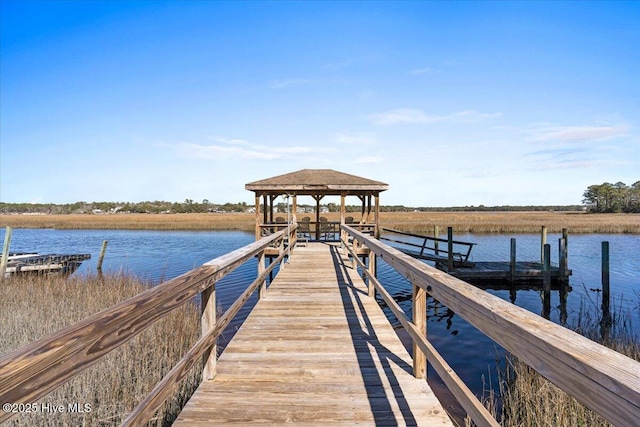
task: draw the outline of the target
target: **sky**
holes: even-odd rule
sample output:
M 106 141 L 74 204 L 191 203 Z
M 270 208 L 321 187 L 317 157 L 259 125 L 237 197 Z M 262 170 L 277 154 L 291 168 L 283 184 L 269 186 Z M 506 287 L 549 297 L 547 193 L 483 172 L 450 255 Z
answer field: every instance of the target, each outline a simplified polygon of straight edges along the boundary
M 245 183 L 303 169 L 332 169 L 384 182 L 390 186 L 381 196 L 382 205 L 429 206 L 565 205 L 580 204 L 586 187 L 605 182 L 632 184 L 640 179 L 640 2 L 480 2 L 356 2 L 90 1 L 0 1 L 0 202 L 40 203 L 173 201 L 253 202 L 253 193 L 244 190 Z

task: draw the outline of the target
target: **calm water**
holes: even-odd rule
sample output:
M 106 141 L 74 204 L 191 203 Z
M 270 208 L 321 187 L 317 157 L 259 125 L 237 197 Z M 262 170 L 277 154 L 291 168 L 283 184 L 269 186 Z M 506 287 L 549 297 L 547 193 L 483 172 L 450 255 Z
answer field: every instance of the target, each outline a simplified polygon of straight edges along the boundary
M 214 258 L 254 241 L 253 233 L 230 231 L 201 232 L 167 231 L 89 230 L 58 230 L 14 229 L 10 251 L 36 251 L 40 253 L 91 253 L 92 259 L 84 262 L 75 275 L 95 272 L 102 241 L 109 240 L 103 267 L 104 272 L 126 272 L 155 283 L 175 277 Z M 570 282 L 573 289 L 567 297 L 567 324 L 571 323 L 582 304 L 599 306 L 601 282 L 600 263 L 601 241 L 610 241 L 611 287 L 612 305 L 630 313 L 638 329 L 640 325 L 640 236 L 626 235 L 591 235 L 569 235 L 569 267 L 573 272 Z M 479 395 L 489 381 L 495 382 L 495 359 L 503 350 L 461 318 L 434 301 L 429 299 L 428 316 L 428 335 L 434 345 L 473 391 Z M 509 260 L 511 236 L 517 238 L 517 259 L 531 261 L 540 259 L 540 235 L 482 235 L 458 234 L 455 239 L 477 243 L 472 252 L 472 261 Z M 257 266 L 253 259 L 221 281 L 217 287 L 220 304 L 226 309 L 255 277 Z M 400 303 L 408 314 L 411 310 L 411 288 L 405 280 L 381 261 L 378 271 L 380 280 Z M 538 314 L 542 312 L 543 303 L 539 291 L 518 291 L 515 304 Z M 552 292 L 550 319 L 559 323 L 561 310 L 558 292 Z M 560 235 L 548 234 L 548 241 L 552 246 L 552 263 L 558 263 L 557 240 Z M 227 331 L 221 342 L 222 347 L 243 320 L 239 318 Z M 494 295 L 509 301 L 509 290 L 489 290 Z M 244 316 L 255 303 L 255 296 L 243 313 Z M 4 228 L 0 233 L 0 239 L 4 239 Z M 389 311 L 390 321 L 397 323 Z

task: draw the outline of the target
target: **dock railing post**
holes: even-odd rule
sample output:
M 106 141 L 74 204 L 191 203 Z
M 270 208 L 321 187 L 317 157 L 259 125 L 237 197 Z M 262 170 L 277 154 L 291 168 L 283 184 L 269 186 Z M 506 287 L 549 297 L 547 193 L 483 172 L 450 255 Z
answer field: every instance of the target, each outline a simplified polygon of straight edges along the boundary
M 264 250 L 259 254 L 258 261 L 258 276 L 260 276 L 266 269 L 265 255 L 265 251 Z M 261 299 L 265 297 L 266 293 L 266 287 L 267 279 L 265 278 L 262 282 L 260 286 L 258 295 L 259 299 Z
M 439 243 L 437 239 L 439 238 L 439 226 L 435 225 L 434 228 L 434 238 L 437 240 L 434 240 L 434 252 L 437 257 L 439 254 Z M 426 243 L 426 238 L 425 241 Z
M 376 277 L 376 256 L 373 251 L 369 250 L 368 261 L 369 261 L 368 270 L 372 277 Z M 375 298 L 376 291 L 374 281 L 369 278 L 367 279 L 368 287 L 368 296 L 374 298 Z
M 412 321 L 422 336 L 426 338 L 427 329 L 426 300 L 427 292 L 422 288 L 413 284 L 412 311 Z M 426 379 L 426 367 L 427 361 L 426 356 L 420 349 L 414 340 L 412 345 L 413 355 L 413 369 L 414 377 L 421 379 Z
M 5 235 L 2 256 L 0 263 L 0 280 L 4 279 L 6 271 L 9 253 L 10 244 L 12 235 L 12 227 L 5 227 Z
M 203 291 L 200 293 L 201 301 L 201 335 L 204 336 L 212 329 L 216 327 L 216 283 L 214 282 Z M 210 380 L 214 378 L 216 374 L 217 352 L 217 344 L 213 344 L 203 355 L 203 365 L 202 380 Z
M 447 228 L 448 250 L 448 272 L 449 272 L 453 271 L 454 267 L 453 256 L 453 227 L 449 227 Z
M 511 238 L 510 243 L 510 281 L 513 282 L 515 281 L 516 271 L 516 240 L 515 238 Z

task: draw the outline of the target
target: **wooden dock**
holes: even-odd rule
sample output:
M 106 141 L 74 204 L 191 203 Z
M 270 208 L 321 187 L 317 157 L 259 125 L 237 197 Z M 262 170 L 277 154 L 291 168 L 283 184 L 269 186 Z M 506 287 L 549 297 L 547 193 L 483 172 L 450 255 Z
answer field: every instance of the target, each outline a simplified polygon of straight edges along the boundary
M 204 380 L 177 419 L 177 425 L 415 425 L 453 425 L 425 380 L 427 361 L 476 426 L 499 427 L 498 423 L 427 338 L 426 294 L 430 295 L 529 366 L 614 425 L 640 425 L 640 363 L 409 256 L 358 229 L 341 223 L 341 249 L 328 243 L 315 242 L 303 247 L 283 243 L 295 241 L 296 225 L 213 259 L 194 269 L 25 346 L 0 355 L 0 403 L 16 405 L 39 401 L 154 323 L 199 295 L 201 303 L 201 337 L 127 416 L 122 426 L 145 426 L 199 360 L 205 360 Z M 231 272 L 257 256 L 258 275 L 237 300 L 218 317 L 215 284 Z M 382 260 L 409 281 L 413 290 L 411 319 L 375 275 L 376 258 Z M 216 340 L 255 292 L 260 296 L 257 304 L 220 357 L 216 358 Z M 412 359 L 404 348 L 373 297 L 376 291 L 413 341 Z M 273 268 L 290 253 L 290 263 L 280 270 L 268 290 L 263 285 Z M 262 267 L 268 251 L 277 249 L 278 257 L 271 266 Z M 16 411 L 0 411 L 0 424 L 18 415 Z M 366 247 L 369 252 L 369 265 L 359 260 L 359 251 Z M 367 278 L 368 290 L 352 266 L 352 261 Z M 348 268 L 340 249 L 350 252 Z
M 327 243 L 312 242 L 305 247 L 296 248 L 295 253 L 280 272 L 217 361 L 217 374 L 213 380 L 203 382 L 180 414 L 175 426 L 202 425 L 277 425 L 289 423 L 304 425 L 411 425 L 446 426 L 453 424 L 425 380 L 415 378 L 412 373 L 412 360 L 376 301 L 368 297 L 366 286 L 355 270 L 347 267 L 337 247 Z
M 508 261 L 480 261 L 482 262 L 476 262 L 473 268 L 459 268 L 448 273 L 451 275 L 472 283 L 481 282 L 514 282 L 525 285 L 538 284 L 540 288 L 543 284 L 544 267 L 542 263 L 534 262 L 520 261 L 516 262 L 512 273 L 511 266 Z M 557 285 L 561 277 L 558 266 L 551 266 L 549 270 L 549 274 L 551 281 Z
M 448 227 L 448 238 L 445 239 L 390 229 L 383 229 L 388 235 L 380 238 L 396 244 L 395 248 L 408 255 L 420 260 L 433 261 L 436 268 L 451 275 L 471 283 L 481 285 L 494 284 L 498 287 L 504 287 L 508 284 L 526 287 L 537 287 L 543 289 L 552 285 L 558 288 L 568 284 L 569 277 L 573 272 L 567 267 L 566 246 L 566 232 L 562 233 L 564 242 L 560 247 L 560 265 L 556 266 L 551 265 L 549 252 L 545 255 L 548 261 L 546 268 L 543 262 L 529 261 L 516 261 L 516 250 L 515 239 L 511 238 L 511 252 L 509 261 L 471 261 L 470 256 L 475 243 L 452 240 L 452 228 Z M 545 275 L 549 283 L 545 286 Z
M 48 254 L 26 253 L 9 253 L 4 271 L 5 276 L 17 274 L 37 273 L 40 274 L 56 274 L 69 275 L 76 271 L 82 262 L 91 258 L 91 254 Z

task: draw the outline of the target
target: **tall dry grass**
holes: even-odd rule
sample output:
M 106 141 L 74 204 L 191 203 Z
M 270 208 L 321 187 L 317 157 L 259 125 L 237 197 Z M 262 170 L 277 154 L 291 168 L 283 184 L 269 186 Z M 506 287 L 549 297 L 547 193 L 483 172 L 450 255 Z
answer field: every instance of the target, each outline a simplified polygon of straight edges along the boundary
M 612 426 L 599 415 L 584 406 L 513 355 L 507 355 L 501 363 L 498 371 L 499 377 L 499 389 L 500 399 L 491 392 L 487 400 L 487 406 L 499 415 L 503 427 L 529 426 L 550 427 L 597 426 Z M 640 362 L 640 337 L 631 328 L 630 316 L 637 316 L 638 313 L 624 312 L 618 307 L 608 327 L 603 328 L 602 318 L 598 313 L 597 307 L 583 304 L 571 328 L 585 336 L 635 360 Z
M 446 232 L 446 227 L 452 226 L 456 233 L 537 233 L 544 224 L 550 233 L 556 233 L 567 227 L 571 233 L 627 233 L 640 234 L 640 214 L 590 214 L 575 212 L 382 212 L 379 223 L 384 227 L 417 233 L 431 234 L 435 225 L 439 226 L 442 233 Z M 77 215 L 0 215 L 0 227 L 29 228 L 85 229 L 191 230 L 234 230 L 253 231 L 255 226 L 255 215 L 248 213 L 194 213 L 192 214 L 132 214 L 98 215 L 87 214 Z M 331 221 L 338 221 L 340 217 L 338 213 L 322 214 Z M 358 221 L 360 213 L 348 213 Z M 298 214 L 299 217 L 306 216 L 314 218 L 314 214 Z
M 548 233 L 560 233 L 564 227 L 572 233 L 629 233 L 640 234 L 640 214 L 592 214 L 573 212 L 437 212 L 397 213 L 393 212 L 381 214 L 381 223 L 383 227 L 392 228 L 410 232 L 425 234 L 432 234 L 435 225 L 439 226 L 441 233 L 446 233 L 446 227 L 452 226 L 455 233 L 539 233 L 542 226 L 547 226 Z
M 123 420 L 199 338 L 199 313 L 194 304 L 188 303 L 105 357 L 78 376 L 47 396 L 39 400 L 37 404 L 63 405 L 66 409 L 68 404 L 90 405 L 90 413 L 48 413 L 22 414 L 10 421 L 9 426 L 103 426 L 120 425 Z M 119 275 L 103 277 L 73 277 L 66 279 L 53 276 L 23 276 L 0 281 L 0 354 L 15 349 L 83 319 L 88 316 L 137 294 L 145 289 L 145 285 L 135 279 Z M 199 383 L 201 367 L 195 367 L 171 398 L 169 398 L 148 425 L 170 425 Z

